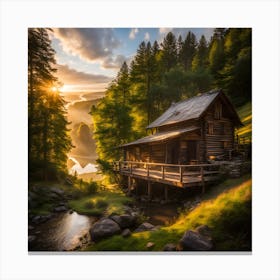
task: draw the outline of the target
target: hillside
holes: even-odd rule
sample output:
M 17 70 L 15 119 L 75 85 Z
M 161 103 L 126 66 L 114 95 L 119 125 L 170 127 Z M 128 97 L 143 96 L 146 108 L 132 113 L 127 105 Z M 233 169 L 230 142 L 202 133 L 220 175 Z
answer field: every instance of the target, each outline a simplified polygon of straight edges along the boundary
M 247 140 L 252 138 L 252 106 L 251 102 L 247 102 L 247 103 L 240 107 L 239 107 L 237 111 L 241 121 L 242 122 L 244 126 L 240 128 L 237 130 L 237 134 L 241 137 L 245 137 Z

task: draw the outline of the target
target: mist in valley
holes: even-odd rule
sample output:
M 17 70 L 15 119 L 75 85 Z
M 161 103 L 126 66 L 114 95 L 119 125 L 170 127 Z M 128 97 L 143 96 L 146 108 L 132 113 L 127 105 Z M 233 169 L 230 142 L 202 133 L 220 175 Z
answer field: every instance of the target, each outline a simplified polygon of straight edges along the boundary
M 72 169 L 72 172 L 77 172 L 77 174 L 86 173 L 97 171 L 95 167 L 97 157 L 96 150 L 96 144 L 93 135 L 93 124 L 92 117 L 89 113 L 93 105 L 97 105 L 100 99 L 104 96 L 104 92 L 82 93 L 76 92 L 74 93 L 69 93 L 64 95 L 64 98 L 67 103 L 65 107 L 66 107 L 67 111 L 67 118 L 70 123 L 68 127 L 70 130 L 70 134 L 74 148 L 72 148 L 68 156 L 68 160 L 67 165 L 68 169 Z M 85 175 L 88 177 L 90 175 Z

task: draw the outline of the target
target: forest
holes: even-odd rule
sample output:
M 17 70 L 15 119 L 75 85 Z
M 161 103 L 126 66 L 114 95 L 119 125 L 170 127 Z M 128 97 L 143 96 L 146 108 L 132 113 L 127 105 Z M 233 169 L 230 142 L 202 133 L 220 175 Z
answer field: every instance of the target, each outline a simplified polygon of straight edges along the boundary
M 106 95 L 98 105 L 93 107 L 91 111 L 94 125 L 94 136 L 97 142 L 98 162 L 104 173 L 108 168 L 108 162 L 120 159 L 122 155 L 117 147 L 121 145 L 146 135 L 146 126 L 162 114 L 172 103 L 188 98 L 215 88 L 221 88 L 237 108 L 251 100 L 251 29 L 242 28 L 216 28 L 209 42 L 208 42 L 203 34 L 198 40 L 193 32 L 188 32 L 186 38 L 176 37 L 172 32 L 168 33 L 160 44 L 156 41 L 152 42 L 142 42 L 139 46 L 135 55 L 129 66 L 124 62 L 116 77 L 111 83 L 106 91 Z
M 112 171 L 112 161 L 123 159 L 119 146 L 146 135 L 146 126 L 157 118 L 173 103 L 216 88 L 221 88 L 235 106 L 244 124 L 240 131 L 244 134 L 251 133 L 251 99 L 252 93 L 251 76 L 252 54 L 251 29 L 243 28 L 216 28 L 208 42 L 203 34 L 199 39 L 191 31 L 183 38 L 170 32 L 159 42 L 142 41 L 130 63 L 124 61 L 116 76 L 108 86 L 104 97 L 89 101 L 76 102 L 74 107 L 68 106 L 60 90 L 62 84 L 57 75 L 57 64 L 50 37 L 52 30 L 45 28 L 29 28 L 28 33 L 28 220 L 28 251 L 68 251 L 77 250 L 104 251 L 174 251 L 189 250 L 179 246 L 185 233 L 198 235 L 197 230 L 211 229 L 211 246 L 201 248 L 204 250 L 251 251 L 251 185 L 250 162 L 246 163 L 247 169 L 236 177 L 225 178 L 202 194 L 179 188 L 173 188 L 171 201 L 154 198 L 154 200 L 128 193 Z M 88 157 L 85 143 L 92 145 L 99 169 L 103 176 L 101 180 L 85 180 L 75 175 L 71 175 L 67 169 L 67 161 L 71 150 Z M 73 121 L 73 117 L 87 119 L 76 109 L 82 106 L 89 108 L 88 117 L 92 119 L 93 126 Z M 96 236 L 99 227 L 103 233 L 99 240 Z M 75 140 L 76 147 L 72 144 L 76 133 L 81 141 Z M 191 250 L 202 250 L 197 248 Z

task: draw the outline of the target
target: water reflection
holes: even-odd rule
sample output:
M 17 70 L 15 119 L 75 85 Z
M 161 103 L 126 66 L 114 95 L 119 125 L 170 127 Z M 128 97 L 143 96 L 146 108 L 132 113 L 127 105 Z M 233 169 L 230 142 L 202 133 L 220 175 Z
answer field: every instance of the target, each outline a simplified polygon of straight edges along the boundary
M 36 240 L 30 246 L 29 250 L 34 251 L 66 251 L 73 250 L 79 246 L 85 240 L 84 236 L 88 234 L 90 228 L 95 219 L 91 217 L 80 215 L 75 212 L 71 214 L 69 213 L 61 214 L 45 223 L 38 226 L 34 230 L 34 231 L 29 233 L 29 235 L 35 234 L 39 232 L 36 236 Z

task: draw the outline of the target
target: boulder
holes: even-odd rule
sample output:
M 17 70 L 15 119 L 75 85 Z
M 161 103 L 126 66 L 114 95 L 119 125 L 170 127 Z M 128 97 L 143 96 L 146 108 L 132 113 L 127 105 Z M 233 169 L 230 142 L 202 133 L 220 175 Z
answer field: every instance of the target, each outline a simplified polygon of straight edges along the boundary
M 121 215 L 115 215 L 110 217 L 110 219 L 111 219 L 117 223 L 122 229 L 127 228 L 129 228 L 135 226 L 136 221 L 136 217 L 128 214 L 123 214 Z
M 127 228 L 123 230 L 121 235 L 124 237 L 127 237 L 131 235 L 131 233 L 130 229 Z
M 146 246 L 147 249 L 152 249 L 150 248 L 154 247 L 155 243 L 151 242 L 148 242 Z
M 64 195 L 64 191 L 63 190 L 56 187 L 52 187 L 50 190 L 51 192 L 61 196 L 62 195 Z
M 166 244 L 163 248 L 163 251 L 176 251 L 176 245 L 172 243 L 170 243 Z
M 29 235 L 28 238 L 28 243 L 31 243 L 36 240 L 36 236 L 34 235 Z
M 62 212 L 67 211 L 67 208 L 63 205 L 61 206 L 59 206 L 54 208 L 54 212 Z
M 134 232 L 150 231 L 154 229 L 155 227 L 155 226 L 147 222 L 145 222 L 141 224 Z
M 32 220 L 33 223 L 35 224 L 39 224 L 41 221 L 41 216 L 37 215 L 39 216 L 35 216 Z
M 180 248 L 181 249 L 185 251 L 207 251 L 212 249 L 213 247 L 212 241 L 208 238 L 202 235 L 197 232 L 190 230 L 189 230 L 185 232 L 183 236 L 180 240 L 179 244 Z
M 119 225 L 114 221 L 108 218 L 105 218 L 95 223 L 90 230 L 90 233 L 92 241 L 96 241 L 101 239 L 104 238 L 112 236 L 116 234 L 120 233 L 121 230 Z
M 211 234 L 211 229 L 206 225 L 202 225 L 198 227 L 194 230 L 197 232 L 201 235 L 208 238 L 208 239 L 212 239 Z

